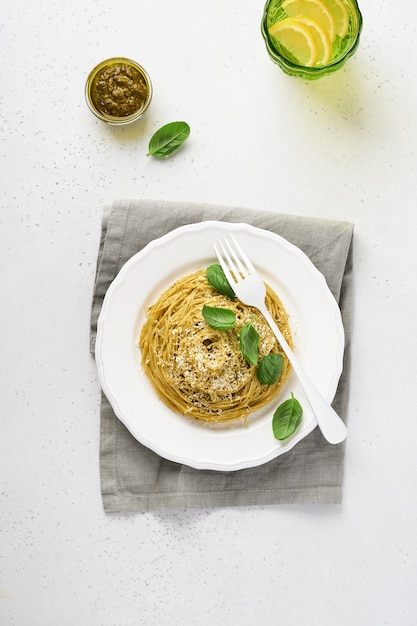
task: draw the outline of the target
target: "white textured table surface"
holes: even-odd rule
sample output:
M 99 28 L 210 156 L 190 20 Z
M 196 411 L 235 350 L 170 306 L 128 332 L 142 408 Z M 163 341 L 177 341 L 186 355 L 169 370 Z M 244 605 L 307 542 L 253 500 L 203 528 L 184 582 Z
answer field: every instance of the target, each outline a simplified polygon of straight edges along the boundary
M 312 84 L 287 77 L 268 59 L 260 33 L 263 2 L 190 2 L 99 1 L 3 0 L 0 22 L 1 268 L 1 347 L 0 624 L 7 626 L 265 625 L 409 626 L 416 623 L 417 542 L 415 366 L 417 305 L 416 280 L 417 81 L 415 37 L 416 5 L 403 1 L 387 3 L 362 0 L 364 28 L 359 50 L 340 73 Z M 233 205 L 354 221 L 355 309 L 352 349 L 353 363 L 343 505 L 339 506 L 274 506 L 106 517 L 102 510 L 98 470 L 99 386 L 88 343 L 90 303 L 103 205 L 118 197 L 175 199 Z M 154 100 L 143 121 L 123 129 L 109 128 L 95 119 L 84 104 L 85 76 L 97 61 L 120 54 L 139 60 L 150 73 L 154 86 Z M 182 150 L 164 162 L 146 158 L 148 138 L 161 124 L 178 119 L 187 120 L 193 132 Z

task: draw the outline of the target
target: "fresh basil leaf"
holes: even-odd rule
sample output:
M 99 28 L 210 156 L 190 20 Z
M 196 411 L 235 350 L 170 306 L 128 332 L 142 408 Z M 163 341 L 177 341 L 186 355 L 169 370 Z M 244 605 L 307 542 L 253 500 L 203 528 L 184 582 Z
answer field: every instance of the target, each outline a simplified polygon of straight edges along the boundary
M 206 268 L 206 275 L 208 283 L 217 291 L 232 300 L 235 298 L 235 294 L 226 277 L 222 268 L 219 264 L 212 264 Z
M 256 365 L 258 361 L 258 347 L 260 338 L 256 330 L 253 326 L 251 322 L 247 322 L 242 328 L 239 335 L 239 344 L 241 352 L 246 361 L 247 361 L 253 365 Z
M 206 322 L 213 328 L 220 330 L 227 330 L 231 328 L 235 323 L 236 319 L 236 315 L 232 310 L 221 308 L 211 307 L 204 305 L 202 309 L 202 314 Z
M 157 130 L 151 138 L 149 143 L 147 156 L 163 157 L 169 155 L 181 146 L 184 141 L 190 136 L 190 126 L 185 122 L 179 121 L 169 123 Z
M 294 396 L 291 392 L 291 398 L 283 402 L 276 410 L 273 416 L 272 425 L 274 436 L 277 440 L 282 440 L 286 439 L 295 432 L 301 421 L 303 410 L 298 400 Z
M 271 353 L 262 358 L 259 364 L 257 371 L 257 378 L 262 384 L 269 385 L 275 384 L 279 379 L 281 375 L 283 367 L 283 358 L 282 354 L 276 353 Z

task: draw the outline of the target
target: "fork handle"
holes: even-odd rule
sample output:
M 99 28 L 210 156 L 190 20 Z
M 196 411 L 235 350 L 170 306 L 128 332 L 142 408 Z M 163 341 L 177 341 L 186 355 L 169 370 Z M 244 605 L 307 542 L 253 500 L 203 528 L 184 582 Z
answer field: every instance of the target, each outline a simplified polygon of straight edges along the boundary
M 261 306 L 260 310 L 274 333 L 290 362 L 305 392 L 314 414 L 322 434 L 329 443 L 336 444 L 340 443 L 345 440 L 347 432 L 345 424 L 334 410 L 328 401 L 325 400 L 307 375 L 267 309 L 266 306 Z

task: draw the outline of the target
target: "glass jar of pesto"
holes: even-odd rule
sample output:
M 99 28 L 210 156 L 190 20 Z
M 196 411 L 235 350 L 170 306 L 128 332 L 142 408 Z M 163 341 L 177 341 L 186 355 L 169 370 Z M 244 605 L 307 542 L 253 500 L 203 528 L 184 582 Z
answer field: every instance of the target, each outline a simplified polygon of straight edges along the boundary
M 101 120 L 109 124 L 118 125 L 130 123 L 140 118 L 149 106 L 152 96 L 152 85 L 149 76 L 143 67 L 134 61 L 123 57 L 115 57 L 101 62 L 91 71 L 86 81 L 85 92 L 87 104 L 94 115 Z

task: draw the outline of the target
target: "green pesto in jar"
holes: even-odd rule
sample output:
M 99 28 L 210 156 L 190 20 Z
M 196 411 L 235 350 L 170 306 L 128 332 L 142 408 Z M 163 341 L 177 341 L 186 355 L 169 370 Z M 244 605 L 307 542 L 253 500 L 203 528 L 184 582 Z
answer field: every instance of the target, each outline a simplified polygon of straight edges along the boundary
M 141 109 L 145 103 L 148 96 L 149 90 L 147 82 L 141 72 L 133 66 L 123 62 L 116 62 L 103 67 L 97 72 L 92 81 L 90 90 L 91 100 L 95 108 L 102 114 L 114 117 L 126 117 L 135 113 Z

